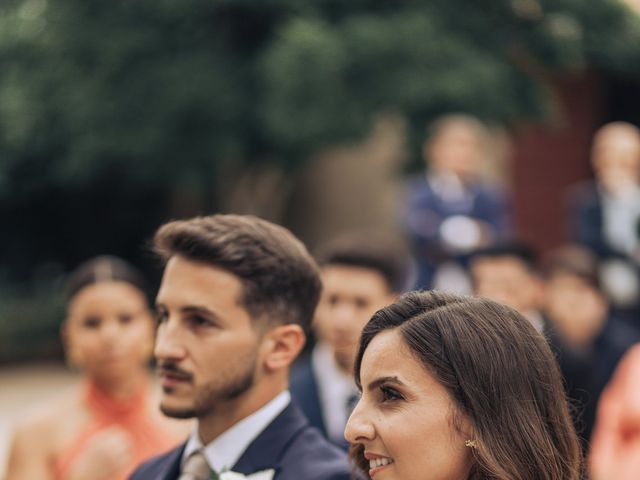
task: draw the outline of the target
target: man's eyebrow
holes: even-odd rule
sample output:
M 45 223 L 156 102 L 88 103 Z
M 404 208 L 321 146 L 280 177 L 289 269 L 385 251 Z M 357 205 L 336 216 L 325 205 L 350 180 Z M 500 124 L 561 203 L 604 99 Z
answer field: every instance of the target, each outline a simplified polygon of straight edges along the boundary
M 198 305 L 188 305 L 180 308 L 180 313 L 193 314 L 198 314 L 207 316 L 216 319 L 220 317 L 213 311 L 206 307 Z M 156 303 L 155 308 L 158 310 L 169 310 L 163 303 Z
M 390 383 L 399 386 L 404 386 L 404 383 L 397 378 L 399 377 L 393 376 L 387 376 L 381 377 L 376 379 L 370 383 L 369 383 L 367 387 L 368 391 L 372 391 L 378 388 L 382 385 Z
M 210 315 L 215 315 L 216 314 L 209 309 L 205 307 L 196 305 L 188 305 L 183 307 L 180 310 L 185 313 L 198 313 Z

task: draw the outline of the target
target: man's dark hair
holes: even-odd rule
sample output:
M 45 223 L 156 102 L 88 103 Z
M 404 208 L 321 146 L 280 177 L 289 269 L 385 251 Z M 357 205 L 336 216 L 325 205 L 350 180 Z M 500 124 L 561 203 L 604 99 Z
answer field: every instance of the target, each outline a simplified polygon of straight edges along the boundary
M 578 480 L 581 476 L 581 449 L 570 415 L 560 370 L 548 343 L 523 316 L 511 308 L 486 299 L 462 296 L 433 291 L 407 293 L 392 304 L 377 311 L 363 329 L 354 370 L 356 384 L 361 388 L 360 373 L 365 352 L 372 340 L 381 332 L 393 330 L 399 334 L 407 348 L 423 366 L 450 394 L 455 405 L 452 420 L 453 428 L 460 428 L 462 414 L 470 421 L 476 446 L 473 450 L 473 466 L 469 480 L 514 479 Z M 370 463 L 364 458 L 362 445 L 352 448 L 352 459 L 366 473 Z M 418 437 L 406 441 L 420 441 Z
M 479 249 L 475 250 L 471 255 L 471 262 L 481 259 L 496 259 L 506 257 L 516 258 L 524 263 L 531 272 L 538 272 L 538 257 L 534 249 L 526 243 L 520 242 L 509 242 L 507 243 L 500 243 Z
M 316 257 L 321 267 L 335 265 L 365 268 L 375 271 L 382 275 L 390 292 L 402 292 L 407 282 L 408 258 L 405 248 L 400 244 L 389 239 L 358 233 L 351 233 L 337 237 L 319 248 Z
M 219 214 L 171 222 L 160 227 L 153 238 L 153 249 L 166 263 L 172 256 L 181 256 L 189 260 L 208 264 L 222 269 L 238 277 L 243 285 L 243 294 L 239 301 L 254 319 L 263 319 L 272 324 L 298 324 L 308 331 L 319 297 L 321 284 L 317 265 L 303 244 L 288 229 L 250 215 L 228 215 Z
M 567 245 L 551 251 L 544 259 L 543 266 L 543 272 L 546 278 L 550 278 L 557 274 L 563 274 L 579 278 L 596 290 L 601 290 L 599 275 L 598 261 L 594 254 L 588 249 L 579 245 Z

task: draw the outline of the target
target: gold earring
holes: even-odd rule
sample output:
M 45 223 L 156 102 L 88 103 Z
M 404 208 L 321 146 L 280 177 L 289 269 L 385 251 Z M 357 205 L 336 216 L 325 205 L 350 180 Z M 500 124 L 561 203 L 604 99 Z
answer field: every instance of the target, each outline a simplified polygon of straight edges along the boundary
M 465 446 L 469 448 L 473 448 L 473 449 L 477 448 L 476 440 L 469 439 L 465 441 Z

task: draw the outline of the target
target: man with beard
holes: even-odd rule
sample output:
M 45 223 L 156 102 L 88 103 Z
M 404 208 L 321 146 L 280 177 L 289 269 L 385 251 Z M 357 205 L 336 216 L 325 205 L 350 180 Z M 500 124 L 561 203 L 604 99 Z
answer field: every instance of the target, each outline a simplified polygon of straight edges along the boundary
M 348 464 L 343 453 L 331 445 L 314 429 L 291 399 L 288 389 L 289 367 L 303 347 L 321 288 L 317 267 L 303 245 L 286 229 L 251 216 L 216 215 L 169 223 L 159 228 L 154 238 L 154 249 L 165 262 L 165 270 L 157 297 L 158 327 L 155 350 L 162 386 L 161 410 L 172 418 L 197 418 L 197 427 L 184 445 L 143 465 L 130 477 L 135 480 L 205 480 L 221 478 L 229 471 L 255 479 L 296 480 L 346 480 L 350 477 Z

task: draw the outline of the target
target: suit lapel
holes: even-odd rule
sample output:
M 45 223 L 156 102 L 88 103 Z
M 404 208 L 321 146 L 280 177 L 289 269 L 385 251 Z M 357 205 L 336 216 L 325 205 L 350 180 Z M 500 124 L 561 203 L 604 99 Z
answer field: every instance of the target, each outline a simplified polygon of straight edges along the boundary
M 167 455 L 159 466 L 158 472 L 152 480 L 176 480 L 180 474 L 180 465 L 182 456 L 186 443 L 185 443 L 180 446 L 167 454 Z
M 240 458 L 232 470 L 247 475 L 263 470 L 270 469 L 278 470 L 280 467 L 281 455 L 293 437 L 308 425 L 308 422 L 296 404 L 292 401 L 250 445 Z
M 313 369 L 313 363 L 309 357 L 304 363 L 300 365 L 299 370 L 295 373 L 297 374 L 296 383 L 292 382 L 290 387 L 292 395 L 296 400 L 311 424 L 320 430 L 326 437 L 326 431 L 324 417 L 321 406 L 317 379 Z

